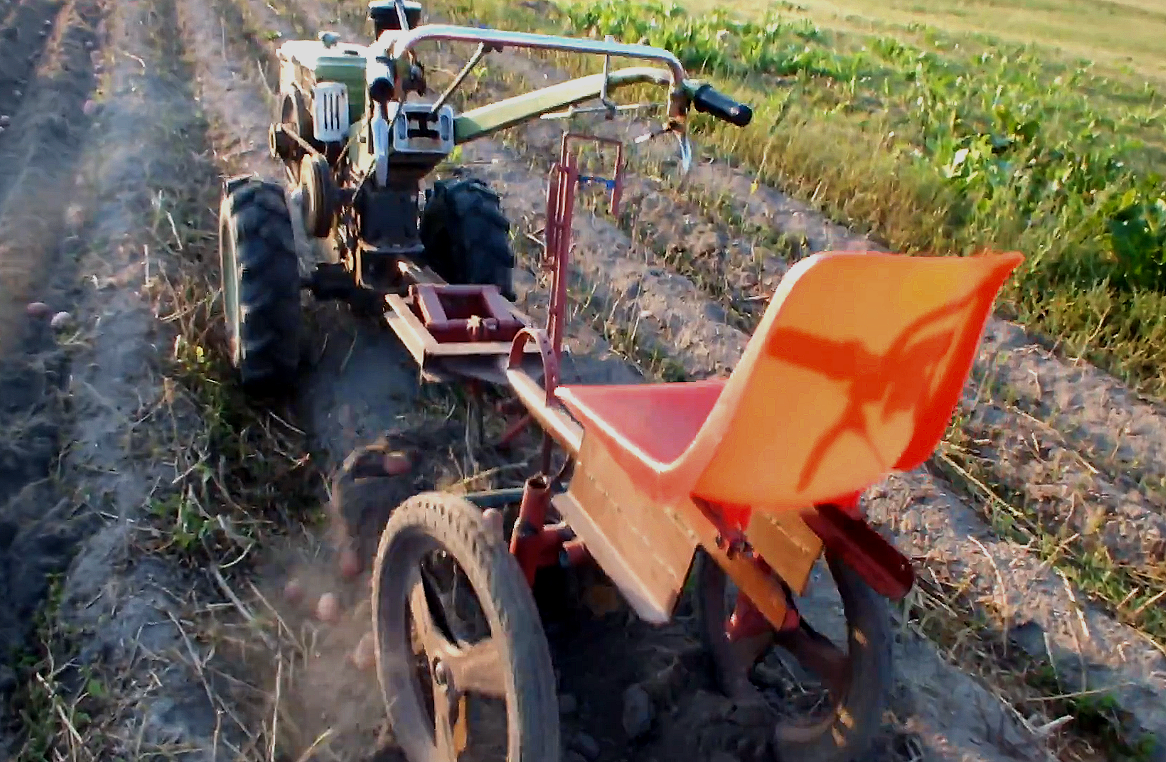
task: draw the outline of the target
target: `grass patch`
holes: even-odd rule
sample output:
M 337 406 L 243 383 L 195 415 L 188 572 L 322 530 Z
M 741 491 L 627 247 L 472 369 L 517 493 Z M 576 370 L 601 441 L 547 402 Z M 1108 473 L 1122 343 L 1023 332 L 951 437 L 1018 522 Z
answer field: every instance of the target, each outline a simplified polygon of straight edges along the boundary
M 1027 497 L 1012 485 L 1006 484 L 994 474 L 989 461 L 979 456 L 976 444 L 962 432 L 958 416 L 930 465 L 963 493 L 998 535 L 1024 545 L 1064 574 L 1080 590 L 1118 620 L 1142 632 L 1161 649 L 1166 649 L 1166 610 L 1158 604 L 1166 587 L 1166 569 L 1154 564 L 1136 566 L 1115 561 L 1103 545 L 1076 534 L 1064 537 L 1063 523 L 1043 515 L 1038 507 L 1029 505 Z
M 1129 717 L 1106 691 L 1076 691 L 1065 685 L 1049 662 L 1034 658 L 1008 643 L 1008 635 L 1000 628 L 1001 617 L 991 601 L 974 600 L 969 593 L 970 582 L 953 580 L 944 572 L 929 567 L 919 577 L 907 605 L 906 618 L 910 626 L 939 647 L 943 655 L 980 680 L 1017 712 L 1023 721 L 1039 733 L 1043 728 L 1058 727 L 1067 722 L 1068 733 L 1049 733 L 1053 753 L 1061 760 L 1072 761 L 1142 762 L 1151 758 L 1155 738 L 1129 732 Z M 1025 756 L 1025 750 L 1013 749 L 1020 756 Z

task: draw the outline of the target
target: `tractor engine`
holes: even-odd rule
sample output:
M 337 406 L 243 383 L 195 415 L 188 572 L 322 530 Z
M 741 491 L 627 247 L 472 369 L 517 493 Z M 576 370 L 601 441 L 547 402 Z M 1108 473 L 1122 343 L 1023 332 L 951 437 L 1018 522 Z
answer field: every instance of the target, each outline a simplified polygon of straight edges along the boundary
M 391 0 L 375 0 L 368 5 L 377 41 L 368 46 L 340 42 L 335 34 L 324 32 L 314 41 L 289 41 L 279 48 L 281 91 L 280 111 L 270 133 L 271 153 L 286 164 L 301 193 L 306 232 L 321 239 L 330 236 L 340 219 L 346 222 L 344 254 L 359 286 L 379 291 L 393 291 L 400 274 L 399 260 L 419 260 L 424 251 L 418 231 L 420 183 L 454 148 L 454 110 L 446 104 L 435 110 L 433 104 L 411 99 L 426 96 L 424 69 L 415 60 L 402 65 L 384 54 L 393 37 L 403 31 L 397 4 Z M 412 29 L 421 22 L 421 4 L 408 0 L 402 4 L 407 25 Z
M 373 99 L 380 92 L 377 83 L 369 81 L 369 116 L 359 145 L 360 155 L 358 166 L 369 169 L 358 186 L 353 202 L 362 247 L 357 278 L 360 284 L 379 289 L 385 289 L 396 277 L 396 262 L 401 259 L 419 261 L 424 251 L 418 228 L 421 181 L 454 149 L 454 113 L 452 107 L 443 104 L 435 113 L 431 103 Z

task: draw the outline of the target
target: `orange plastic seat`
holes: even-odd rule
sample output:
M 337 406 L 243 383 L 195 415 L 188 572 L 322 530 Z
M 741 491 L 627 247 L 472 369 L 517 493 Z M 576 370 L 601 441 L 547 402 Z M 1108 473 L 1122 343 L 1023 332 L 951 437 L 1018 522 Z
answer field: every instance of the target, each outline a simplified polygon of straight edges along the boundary
M 1019 253 L 958 257 L 918 257 L 868 252 L 816 253 L 798 262 L 783 278 L 741 360 L 728 380 L 613 386 L 562 386 L 555 395 L 584 428 L 585 436 L 598 438 L 650 499 L 665 504 L 695 496 L 747 522 L 748 511 L 797 509 L 841 499 L 863 490 L 893 470 L 911 470 L 933 452 L 956 406 L 993 302 L 1004 281 L 1023 259 Z

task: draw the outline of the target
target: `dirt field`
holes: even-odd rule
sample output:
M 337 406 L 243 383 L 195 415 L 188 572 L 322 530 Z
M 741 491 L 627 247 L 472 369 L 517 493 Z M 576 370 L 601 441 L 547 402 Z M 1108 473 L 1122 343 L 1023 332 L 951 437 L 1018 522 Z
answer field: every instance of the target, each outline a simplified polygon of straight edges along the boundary
M 415 369 L 390 334 L 334 305 L 308 304 L 311 365 L 296 402 L 276 411 L 253 408 L 235 390 L 225 367 L 217 295 L 217 212 L 221 177 L 244 171 L 280 177 L 266 150 L 278 38 L 309 37 L 325 26 L 364 40 L 361 4 L 302 0 L 0 0 L 0 524 L 0 648 L 13 657 L 0 665 L 0 750 L 14 759 L 391 759 L 375 679 L 347 658 L 369 626 L 365 582 L 339 582 L 327 539 L 327 480 L 353 448 L 383 437 L 410 454 L 414 468 L 395 485 L 401 498 L 436 485 L 461 490 L 520 483 L 525 455 L 468 446 L 466 400 L 453 390 L 418 387 Z M 993 320 L 951 435 L 927 467 L 878 484 L 866 497 L 871 516 L 920 567 L 920 586 L 896 616 L 897 689 L 873 760 L 1166 759 L 1166 621 L 1160 596 L 1166 541 L 1166 410 L 1089 365 L 1060 355 L 1007 321 Z M 596 382 L 705 377 L 730 371 L 789 261 L 816 250 L 881 248 L 723 162 L 703 159 L 683 187 L 664 180 L 670 153 L 662 145 L 637 153 L 621 218 L 577 213 L 569 379 Z M 756 718 L 715 693 L 683 607 L 675 625 L 655 630 L 636 620 L 599 583 L 550 621 L 568 760 L 753 760 L 765 731 Z M 538 316 L 546 286 L 533 265 L 556 126 L 543 122 L 464 149 L 462 160 L 502 192 L 522 263 L 520 298 Z M 564 76 L 550 59 L 505 53 L 473 84 L 478 97 Z M 806 616 L 828 632 L 841 620 L 836 598 L 821 592 L 801 603 Z M 345 604 L 342 621 L 327 627 L 311 618 L 310 603 L 331 590 Z M 650 716 L 626 717 L 622 696 L 638 684 L 653 698 Z M 290 577 L 303 582 L 306 604 L 287 604 L 281 592 Z M 431 72 L 460 65 L 443 49 Z

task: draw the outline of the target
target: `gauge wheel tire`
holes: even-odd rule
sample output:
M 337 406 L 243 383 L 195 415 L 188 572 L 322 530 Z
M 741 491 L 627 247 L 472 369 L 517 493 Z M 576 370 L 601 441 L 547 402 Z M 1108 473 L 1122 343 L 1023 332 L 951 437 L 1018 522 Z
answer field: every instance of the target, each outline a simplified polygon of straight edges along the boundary
M 235 367 L 244 388 L 252 392 L 279 394 L 290 390 L 299 367 L 301 327 L 300 277 L 290 212 L 281 185 L 254 178 L 246 178 L 229 183 L 221 203 L 219 217 L 219 242 L 222 291 L 231 363 Z
M 488 625 L 495 670 L 489 681 L 484 659 L 474 659 L 478 681 L 492 685 L 505 699 L 505 754 L 489 758 L 514 762 L 558 762 L 561 754 L 559 710 L 550 651 L 531 590 L 505 539 L 485 522 L 481 510 L 463 498 L 448 493 L 430 492 L 413 496 L 394 510 L 382 535 L 373 572 L 373 618 L 378 678 L 395 739 L 408 760 L 437 759 L 435 721 L 416 665 L 412 638 L 414 605 L 426 605 L 435 631 L 450 632 L 444 611 L 435 617 L 434 603 L 440 600 L 421 580 L 422 596 L 417 600 L 419 567 L 426 554 L 436 551 L 451 559 L 466 577 Z M 439 640 L 463 654 L 482 646 L 482 642 L 469 645 L 443 634 Z M 441 661 L 424 646 L 427 664 Z M 458 684 L 458 669 L 451 666 L 452 684 Z M 474 732 L 469 731 L 467 742 L 474 746 Z
M 469 177 L 436 181 L 422 212 L 419 231 L 425 252 L 426 263 L 448 283 L 460 285 L 496 285 L 507 300 L 514 301 L 516 297 L 513 275 L 516 260 L 510 242 L 510 224 L 502 210 L 499 196 L 481 179 Z
M 827 556 L 828 567 L 842 600 L 847 628 L 847 689 L 825 717 L 811 723 L 779 722 L 771 735 L 773 756 L 780 762 L 854 762 L 864 758 L 880 728 L 893 683 L 892 636 L 887 603 L 854 570 L 835 558 Z M 727 575 L 715 561 L 702 551 L 698 551 L 693 570 L 695 580 L 693 600 L 695 617 L 702 641 L 711 658 L 715 677 L 723 692 L 733 691 L 733 676 L 740 672 L 725 634 L 725 626 L 730 610 L 725 598 Z

